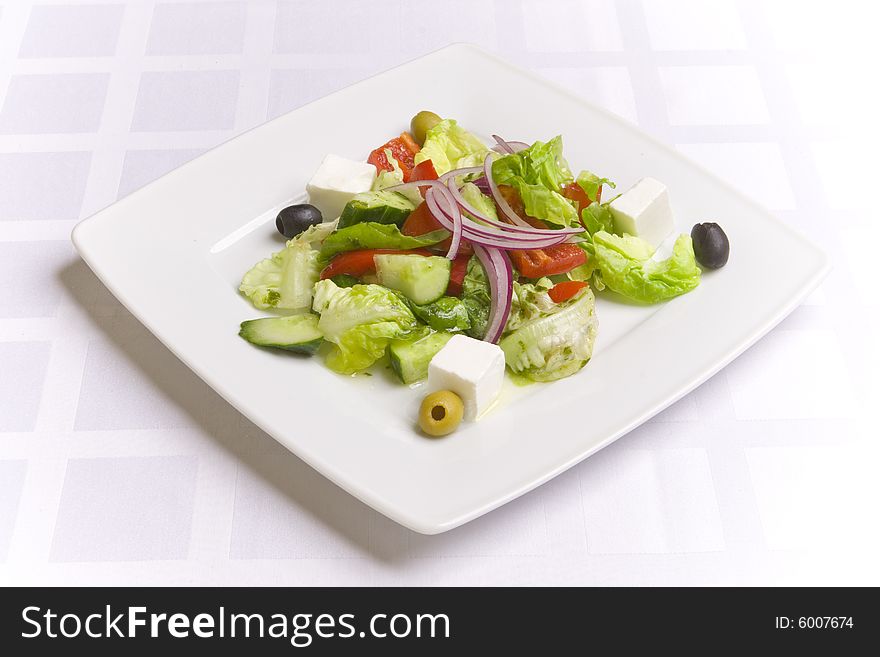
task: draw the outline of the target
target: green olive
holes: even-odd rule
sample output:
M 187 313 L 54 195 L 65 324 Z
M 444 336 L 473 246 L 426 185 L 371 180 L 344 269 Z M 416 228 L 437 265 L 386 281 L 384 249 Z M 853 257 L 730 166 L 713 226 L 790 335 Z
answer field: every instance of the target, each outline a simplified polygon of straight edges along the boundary
M 414 139 L 420 146 L 424 144 L 427 132 L 442 120 L 440 116 L 430 111 L 422 110 L 415 115 L 411 121 L 411 133 Z
M 455 430 L 461 422 L 463 415 L 463 402 L 457 394 L 447 390 L 442 390 L 427 395 L 422 402 L 419 413 L 419 425 L 423 432 L 430 436 L 438 437 L 447 435 Z

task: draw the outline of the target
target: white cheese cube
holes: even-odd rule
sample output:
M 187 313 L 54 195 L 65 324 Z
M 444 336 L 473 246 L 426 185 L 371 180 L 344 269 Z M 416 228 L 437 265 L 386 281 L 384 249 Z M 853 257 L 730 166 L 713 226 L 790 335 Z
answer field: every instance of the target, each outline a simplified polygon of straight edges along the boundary
M 449 390 L 461 397 L 464 407 L 464 419 L 470 421 L 476 420 L 495 400 L 500 393 L 504 377 L 505 363 L 504 353 L 498 345 L 493 344 L 458 334 L 451 338 L 446 344 L 432 359 L 429 365 L 427 386 L 429 393 L 441 390 Z
M 639 181 L 609 205 L 617 230 L 639 237 L 650 243 L 656 248 L 674 230 L 674 222 L 666 186 L 655 179 L 647 177 Z
M 321 211 L 324 222 L 333 221 L 339 217 L 345 205 L 353 196 L 370 190 L 376 177 L 376 168 L 372 164 L 350 160 L 329 153 L 324 159 L 307 186 L 309 202 Z

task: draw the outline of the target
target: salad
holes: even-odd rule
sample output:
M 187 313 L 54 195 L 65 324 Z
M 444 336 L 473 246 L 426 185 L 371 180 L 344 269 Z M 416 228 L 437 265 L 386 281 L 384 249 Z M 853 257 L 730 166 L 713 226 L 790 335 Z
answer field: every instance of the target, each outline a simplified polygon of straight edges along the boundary
M 431 436 L 449 434 L 464 420 L 476 420 L 495 402 L 507 370 L 520 381 L 549 382 L 576 374 L 591 360 L 598 329 L 595 301 L 606 289 L 643 305 L 664 302 L 699 286 L 701 267 L 717 268 L 726 264 L 730 243 L 717 223 L 697 224 L 690 235 L 678 235 L 668 259 L 655 258 L 656 249 L 674 229 L 667 190 L 661 182 L 645 177 L 624 193 L 602 200 L 616 184 L 585 169 L 575 175 L 564 157 L 561 136 L 529 144 L 495 137 L 491 147 L 453 120 L 422 111 L 413 118 L 410 129 L 372 151 L 365 163 L 328 154 L 307 186 L 310 202 L 287 207 L 277 216 L 276 228 L 288 240 L 283 248 L 258 263 L 244 275 L 239 290 L 257 309 L 275 314 L 241 323 L 240 335 L 253 344 L 320 357 L 331 370 L 344 375 L 363 373 L 385 358 L 403 385 L 428 381 L 418 425 Z

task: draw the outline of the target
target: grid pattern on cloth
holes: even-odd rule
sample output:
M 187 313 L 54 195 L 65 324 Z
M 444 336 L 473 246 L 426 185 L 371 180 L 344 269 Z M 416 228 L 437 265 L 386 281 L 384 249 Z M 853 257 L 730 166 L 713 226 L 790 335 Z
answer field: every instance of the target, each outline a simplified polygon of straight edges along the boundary
M 873 3 L 843 1 L 830 13 L 822 2 L 730 0 L 456 0 L 442 4 L 396 0 L 199 1 L 89 0 L 62 3 L 0 0 L 0 584 L 525 584 L 662 584 L 878 583 L 874 411 L 880 396 L 875 250 L 880 238 L 872 156 L 880 146 L 869 63 L 878 57 Z M 68 237 L 75 222 L 244 130 L 384 69 L 455 41 L 470 41 L 566 86 L 659 137 L 752 194 L 781 218 L 824 245 L 835 266 L 824 285 L 767 337 L 701 387 L 618 442 L 535 491 L 464 527 L 439 536 L 421 536 L 396 525 L 335 487 L 229 407 L 124 310 L 74 253 Z

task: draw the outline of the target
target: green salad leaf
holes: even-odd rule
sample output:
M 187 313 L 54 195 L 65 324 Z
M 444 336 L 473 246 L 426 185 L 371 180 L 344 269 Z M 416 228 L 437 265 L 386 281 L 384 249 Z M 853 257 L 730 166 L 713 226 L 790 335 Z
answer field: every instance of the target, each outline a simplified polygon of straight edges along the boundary
M 414 249 L 434 245 L 449 237 L 449 232 L 441 229 L 418 236 L 411 236 L 403 235 L 395 224 L 382 224 L 374 222 L 363 222 L 338 230 L 324 240 L 320 250 L 320 258 L 325 262 L 340 252 L 362 249 Z
M 462 283 L 462 294 L 461 299 L 467 311 L 470 324 L 470 328 L 464 332 L 471 337 L 481 339 L 485 336 L 491 304 L 491 291 L 485 271 L 477 256 L 472 256 L 468 263 L 467 271 Z
M 598 203 L 592 203 L 582 211 L 582 221 L 589 235 L 602 231 L 613 233 L 614 229 L 613 215 L 607 205 Z
M 607 178 L 600 177 L 593 173 L 588 171 L 581 171 L 576 180 L 577 184 L 582 188 L 590 200 L 596 202 L 600 191 L 603 184 L 610 186 L 612 188 L 616 188 L 616 184 Z
M 500 157 L 493 162 L 492 172 L 496 183 L 513 185 L 518 179 L 530 184 L 540 185 L 550 190 L 558 190 L 565 184 L 572 181 L 573 177 L 567 163 L 563 157 L 562 150 L 563 146 L 561 136 L 557 136 L 546 142 L 536 141 L 529 147 L 518 152 Z
M 489 149 L 482 141 L 459 126 L 455 120 L 445 119 L 438 123 L 427 132 L 424 144 L 419 152 L 414 156 L 415 165 L 430 159 L 437 174 L 442 175 L 451 170 L 458 168 L 476 166 L 482 164 Z
M 455 297 L 444 296 L 432 303 L 421 305 L 410 303 L 409 307 L 417 319 L 436 331 L 446 331 L 451 332 L 468 330 L 471 325 L 466 305 L 462 300 Z
M 475 184 L 468 182 L 463 185 L 460 189 L 462 196 L 469 205 L 484 215 L 494 220 L 498 219 L 496 206 L 493 200 L 489 197 L 481 192 Z
M 505 332 L 513 331 L 529 321 L 558 311 L 561 306 L 553 302 L 549 295 L 549 290 L 554 284 L 550 278 L 544 277 L 532 283 L 524 283 L 514 282 L 510 314 L 505 328 Z
M 577 211 L 571 202 L 560 194 L 539 185 L 532 185 L 520 184 L 516 186 L 521 196 L 526 214 L 544 221 L 548 223 L 562 227 L 572 227 L 577 225 Z
M 687 235 L 680 235 L 674 245 L 671 257 L 662 261 L 650 260 L 655 249 L 647 241 L 629 235 L 619 236 L 600 230 L 592 236 L 591 252 L 594 266 L 601 274 L 602 280 L 608 288 L 631 299 L 646 303 L 656 303 L 688 292 L 699 286 L 701 271 L 696 263 L 691 238 Z
M 383 356 L 390 340 L 405 338 L 418 329 L 419 325 L 406 303 L 393 291 L 378 285 L 356 285 L 342 289 L 330 280 L 320 280 L 315 286 L 313 310 L 321 315 L 317 327 L 332 347 L 326 358 L 327 367 L 339 373 L 350 374 L 366 369 Z
M 559 193 L 562 186 L 573 180 L 572 174 L 562 154 L 562 137 L 558 136 L 545 143 L 537 141 L 530 147 L 516 153 L 500 157 L 493 162 L 492 171 L 495 182 L 500 185 L 505 184 L 516 188 L 522 199 L 525 211 L 528 215 L 555 225 L 566 227 L 573 226 L 578 222 L 577 212 L 572 202 Z
M 522 324 L 502 338 L 499 345 L 504 352 L 507 366 L 514 372 L 534 381 L 552 381 L 566 377 L 580 370 L 591 358 L 598 327 L 595 312 L 595 299 L 591 288 L 587 288 L 570 301 L 558 305 L 556 312 L 540 312 L 538 316 Z
M 286 248 L 259 262 L 243 276 L 239 289 L 258 309 L 275 308 L 289 310 L 299 310 L 310 307 L 312 297 L 312 290 L 319 277 L 320 268 L 319 253 L 313 246 L 323 240 L 335 229 L 337 222 L 333 221 L 313 226 L 287 242 Z

